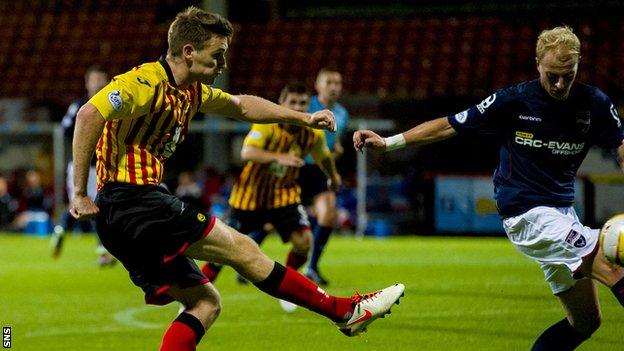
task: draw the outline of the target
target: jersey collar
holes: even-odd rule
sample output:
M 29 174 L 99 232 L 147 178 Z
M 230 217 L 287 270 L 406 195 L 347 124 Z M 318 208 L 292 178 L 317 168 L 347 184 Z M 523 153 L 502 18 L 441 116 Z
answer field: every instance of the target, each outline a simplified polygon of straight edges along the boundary
M 169 84 L 177 88 L 177 85 L 171 69 L 167 61 L 166 62 L 166 57 L 165 55 L 161 55 L 158 60 L 158 61 L 164 69 L 167 75 L 168 81 L 169 79 Z

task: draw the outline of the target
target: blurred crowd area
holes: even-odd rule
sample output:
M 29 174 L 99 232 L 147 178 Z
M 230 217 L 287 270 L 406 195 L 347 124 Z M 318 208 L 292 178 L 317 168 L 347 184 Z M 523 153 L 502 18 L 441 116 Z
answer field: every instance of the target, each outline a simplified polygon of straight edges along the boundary
M 43 181 L 41 172 L 34 170 L 19 170 L 10 174 L 0 175 L 0 231 L 24 231 L 31 234 L 48 234 L 54 225 L 53 216 L 54 206 L 52 185 Z M 175 176 L 171 176 L 161 185 L 184 201 L 197 207 L 222 219 L 226 217 L 230 208 L 228 202 L 231 190 L 239 173 L 239 168 L 233 168 L 224 173 L 212 168 L 204 168 L 196 171 L 182 171 Z M 338 215 L 338 227 L 346 231 L 354 231 L 356 223 L 356 199 L 354 178 L 345 178 L 346 184 L 338 193 L 337 199 Z M 408 206 L 405 194 L 407 184 L 403 183 L 399 180 L 395 180 L 390 186 L 376 187 L 374 191 L 379 195 L 371 204 L 371 209 L 382 211 L 401 210 Z M 40 230 L 37 226 L 39 222 L 43 226 Z M 390 203 L 393 208 L 384 208 Z M 75 230 L 81 230 L 77 226 Z

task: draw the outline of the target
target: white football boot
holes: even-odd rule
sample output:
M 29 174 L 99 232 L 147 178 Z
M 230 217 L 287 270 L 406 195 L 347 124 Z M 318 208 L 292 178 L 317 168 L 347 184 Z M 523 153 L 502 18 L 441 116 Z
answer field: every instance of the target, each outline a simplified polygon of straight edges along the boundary
M 348 321 L 341 323 L 335 323 L 341 332 L 348 336 L 355 336 L 367 330 L 367 326 L 378 318 L 384 318 L 385 315 L 391 313 L 390 309 L 396 303 L 398 306 L 400 297 L 404 296 L 405 285 L 401 284 L 394 285 L 371 293 L 361 295 L 357 292 L 353 297 L 354 309 L 353 314 Z

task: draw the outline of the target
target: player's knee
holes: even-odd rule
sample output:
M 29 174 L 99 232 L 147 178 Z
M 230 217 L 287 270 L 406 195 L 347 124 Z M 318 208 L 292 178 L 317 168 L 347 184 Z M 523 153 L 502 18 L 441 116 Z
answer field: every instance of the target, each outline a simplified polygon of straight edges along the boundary
M 324 227 L 332 227 L 335 222 L 336 216 L 335 218 L 335 213 L 331 211 L 325 211 L 324 214 L 318 217 L 318 224 Z
M 194 296 L 188 298 L 182 302 L 185 307 L 186 311 L 196 316 L 202 323 L 205 326 L 211 325 L 220 314 L 222 306 L 219 294 L 214 291 L 207 289 L 198 294 L 195 292 Z
M 327 206 L 323 206 L 323 207 L 317 210 L 317 221 L 319 225 L 328 227 L 333 225 L 333 224 L 335 220 L 335 210 L 330 208 Z
M 293 250 L 298 253 L 302 254 L 306 254 L 310 250 L 312 241 L 312 237 L 310 232 L 306 232 L 304 233 L 299 233 L 291 237 L 291 241 L 293 246 Z

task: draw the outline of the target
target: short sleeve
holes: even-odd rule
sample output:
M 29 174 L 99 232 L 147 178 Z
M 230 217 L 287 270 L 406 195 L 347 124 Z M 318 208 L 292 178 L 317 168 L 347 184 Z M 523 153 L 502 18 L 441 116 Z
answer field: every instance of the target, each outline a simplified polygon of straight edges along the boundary
M 210 87 L 210 86 L 203 84 L 200 86 L 202 87 L 201 98 L 202 99 L 199 111 L 203 113 L 211 113 L 216 112 L 221 110 L 229 104 L 232 103 L 231 95 L 219 89 Z
M 243 146 L 252 146 L 260 148 L 264 147 L 266 140 L 270 139 L 273 133 L 273 124 L 253 124 L 251 129 L 248 133 L 243 142 Z
M 458 133 L 467 132 L 465 133 L 488 134 L 499 134 L 505 123 L 506 115 L 509 105 L 511 101 L 509 92 L 505 90 L 500 90 L 486 98 L 478 104 L 468 109 L 448 117 L 449 122 Z
M 92 97 L 88 102 L 96 107 L 105 120 L 132 119 L 149 113 L 151 103 L 154 97 L 154 88 L 145 84 L 141 84 L 140 76 L 134 70 L 117 76 L 107 85 Z

